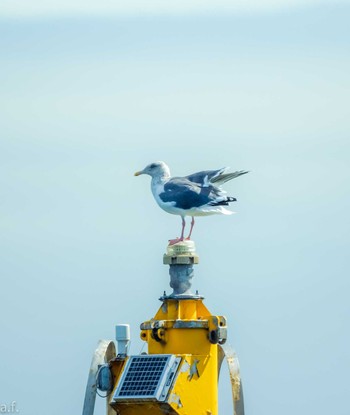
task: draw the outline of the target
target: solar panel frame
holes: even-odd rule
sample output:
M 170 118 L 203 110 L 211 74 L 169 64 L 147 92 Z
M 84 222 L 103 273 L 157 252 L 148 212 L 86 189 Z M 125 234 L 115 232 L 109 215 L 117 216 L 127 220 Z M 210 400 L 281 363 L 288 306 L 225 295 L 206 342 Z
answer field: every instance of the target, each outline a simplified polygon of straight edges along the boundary
M 147 400 L 156 401 L 164 401 L 175 377 L 175 374 L 181 360 L 174 355 L 167 355 L 138 355 L 130 356 L 128 360 L 113 397 L 114 402 L 122 401 L 135 400 L 143 401 Z

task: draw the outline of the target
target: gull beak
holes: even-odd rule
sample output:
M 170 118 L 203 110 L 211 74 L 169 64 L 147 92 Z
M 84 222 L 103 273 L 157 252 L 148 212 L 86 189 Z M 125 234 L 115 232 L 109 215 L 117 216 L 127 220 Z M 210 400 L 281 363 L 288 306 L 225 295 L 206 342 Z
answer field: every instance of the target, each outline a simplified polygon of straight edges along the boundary
M 134 175 L 134 176 L 138 176 L 144 173 L 141 171 L 137 171 L 139 172 L 135 172 Z

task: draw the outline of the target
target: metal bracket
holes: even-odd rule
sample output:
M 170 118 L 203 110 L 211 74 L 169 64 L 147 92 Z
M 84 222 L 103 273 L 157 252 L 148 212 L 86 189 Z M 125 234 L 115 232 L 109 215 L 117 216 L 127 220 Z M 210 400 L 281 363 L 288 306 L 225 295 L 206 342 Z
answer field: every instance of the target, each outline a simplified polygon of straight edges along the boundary
M 199 263 L 199 259 L 198 255 L 194 254 L 176 255 L 172 255 L 164 254 L 163 259 L 163 264 L 168 265 L 177 265 L 175 264 L 182 265 L 188 265 L 197 264 Z
M 165 343 L 165 329 L 163 328 L 158 328 L 154 327 L 151 332 L 151 337 L 156 341 L 161 343 Z
M 227 330 L 226 321 L 225 317 L 221 316 L 210 316 L 208 320 L 209 326 L 209 339 L 210 343 L 215 344 L 223 344 L 226 342 L 227 336 Z
M 244 415 L 244 409 L 243 388 L 240 373 L 239 363 L 237 355 L 234 350 L 230 345 L 227 344 L 223 345 L 218 345 L 218 368 L 219 374 L 223 359 L 226 358 L 227 363 L 228 365 L 231 383 L 233 402 L 234 411 L 234 415 Z
M 116 357 L 116 353 L 115 346 L 114 342 L 109 340 L 100 340 L 94 353 L 91 364 L 87 383 L 86 390 L 82 415 L 93 415 L 94 411 L 96 396 L 96 378 L 99 367 L 101 365 L 108 362 L 112 359 Z M 107 411 L 109 411 L 109 406 L 107 400 Z M 109 414 L 110 412 L 106 412 Z

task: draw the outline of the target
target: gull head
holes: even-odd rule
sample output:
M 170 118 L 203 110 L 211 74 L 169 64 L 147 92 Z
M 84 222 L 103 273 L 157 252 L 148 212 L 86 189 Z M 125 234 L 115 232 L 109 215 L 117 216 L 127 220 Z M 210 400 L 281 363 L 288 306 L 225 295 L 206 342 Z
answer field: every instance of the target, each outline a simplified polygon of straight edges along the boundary
M 150 175 L 153 178 L 166 178 L 170 177 L 170 171 L 168 166 L 162 161 L 158 161 L 150 164 L 145 167 L 144 169 L 137 172 L 133 175 L 138 176 L 144 174 Z

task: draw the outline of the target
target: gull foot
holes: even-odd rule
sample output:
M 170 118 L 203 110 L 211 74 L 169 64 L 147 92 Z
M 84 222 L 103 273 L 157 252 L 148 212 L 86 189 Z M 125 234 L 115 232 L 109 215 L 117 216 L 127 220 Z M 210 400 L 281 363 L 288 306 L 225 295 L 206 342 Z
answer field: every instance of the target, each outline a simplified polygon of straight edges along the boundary
M 173 239 L 169 240 L 169 244 L 167 245 L 171 246 L 174 245 L 179 242 L 181 242 L 185 239 L 181 238 L 175 238 L 177 239 Z

